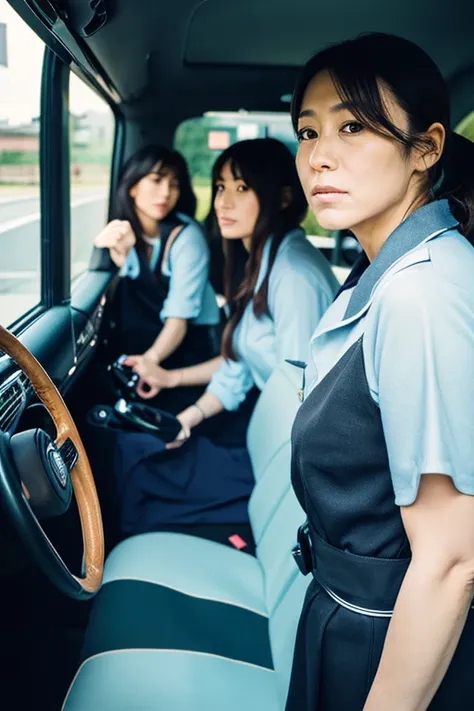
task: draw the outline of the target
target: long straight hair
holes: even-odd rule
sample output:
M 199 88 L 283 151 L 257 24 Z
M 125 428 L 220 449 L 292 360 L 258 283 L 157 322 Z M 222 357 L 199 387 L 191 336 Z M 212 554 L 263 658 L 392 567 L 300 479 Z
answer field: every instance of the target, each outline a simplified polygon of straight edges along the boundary
M 152 145 L 144 147 L 129 158 L 123 168 L 114 200 L 112 214 L 113 218 L 129 221 L 135 234 L 137 248 L 142 252 L 145 248 L 145 243 L 143 239 L 143 230 L 135 206 L 135 202 L 129 191 L 143 178 L 152 173 L 162 176 L 172 173 L 176 178 L 179 184 L 179 197 L 175 208 L 169 213 L 165 219 L 171 219 L 178 211 L 194 218 L 196 207 L 196 197 L 193 191 L 187 165 L 181 154 L 159 145 Z
M 412 149 L 428 151 L 434 147 L 426 132 L 433 123 L 441 123 L 447 133 L 442 157 L 427 173 L 426 181 L 422 188 L 426 202 L 447 197 L 454 215 L 459 222 L 461 231 L 467 238 L 471 238 L 474 226 L 474 143 L 452 132 L 450 121 L 450 106 L 447 86 L 436 64 L 421 48 L 406 39 L 383 33 L 369 33 L 322 50 L 310 59 L 302 70 L 293 95 L 291 111 L 293 125 L 296 131 L 305 91 L 313 77 L 325 70 L 329 72 L 342 101 L 348 104 L 356 119 L 369 129 L 392 138 L 400 144 L 407 156 Z M 391 119 L 381 92 L 382 88 L 388 89 L 409 120 L 406 132 L 395 125 Z
M 232 314 L 224 331 L 222 342 L 222 352 L 225 358 L 238 360 L 233 344 L 233 335 L 247 305 L 253 298 L 253 312 L 258 317 L 268 313 L 268 287 L 270 275 L 278 249 L 287 232 L 299 226 L 307 210 L 307 204 L 297 174 L 293 155 L 285 145 L 276 139 L 267 138 L 243 141 L 232 145 L 219 156 L 212 170 L 212 198 L 211 209 L 206 221 L 208 233 L 213 238 L 222 239 L 224 262 L 224 295 L 231 306 Z M 218 184 L 222 177 L 222 170 L 227 163 L 235 180 L 240 179 L 256 194 L 259 204 L 259 214 L 250 242 L 250 250 L 248 254 L 240 240 L 223 240 L 220 233 L 214 207 Z M 265 244 L 271 235 L 272 239 L 268 268 L 261 286 L 255 291 Z

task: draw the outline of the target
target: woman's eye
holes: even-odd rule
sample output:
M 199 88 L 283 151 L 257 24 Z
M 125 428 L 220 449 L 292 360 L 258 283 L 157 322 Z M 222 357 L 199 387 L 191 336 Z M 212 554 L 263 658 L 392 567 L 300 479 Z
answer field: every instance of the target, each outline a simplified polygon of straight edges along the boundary
M 353 121 L 346 123 L 341 129 L 343 133 L 352 134 L 358 133 L 362 131 L 364 127 L 360 122 L 354 121 Z
M 239 185 L 238 187 L 238 191 L 241 192 L 246 192 L 248 191 L 248 187 L 245 185 Z
M 317 132 L 313 129 L 309 128 L 303 128 L 297 132 L 297 139 L 300 143 L 304 141 L 313 140 L 318 137 L 317 136 Z
M 225 187 L 221 184 L 217 184 L 216 187 L 216 192 L 218 193 L 223 192 L 224 188 Z

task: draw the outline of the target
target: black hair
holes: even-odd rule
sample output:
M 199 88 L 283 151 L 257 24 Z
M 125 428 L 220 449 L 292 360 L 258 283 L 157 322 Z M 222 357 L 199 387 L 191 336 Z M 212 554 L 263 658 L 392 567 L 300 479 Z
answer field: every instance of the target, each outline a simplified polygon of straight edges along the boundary
M 224 165 L 229 164 L 235 180 L 240 179 L 255 192 L 259 203 L 259 214 L 251 240 L 248 254 L 240 240 L 222 240 L 224 256 L 224 293 L 233 313 L 224 331 L 222 343 L 222 353 L 226 358 L 237 359 L 233 346 L 233 334 L 249 301 L 253 298 L 253 307 L 256 317 L 268 313 L 268 288 L 269 278 L 278 248 L 288 231 L 299 226 L 307 211 L 307 204 L 297 174 L 293 156 L 287 147 L 277 139 L 265 138 L 239 142 L 226 149 L 215 162 L 212 173 L 212 196 L 211 209 L 206 221 L 208 232 L 211 238 L 221 238 L 214 207 L 214 201 Z M 265 243 L 271 235 L 272 239 L 268 270 L 258 291 L 254 294 Z
M 161 145 L 150 145 L 142 148 L 128 159 L 124 166 L 119 181 L 119 185 L 113 203 L 112 217 L 116 219 L 129 221 L 135 234 L 138 249 L 144 249 L 141 224 L 136 212 L 134 200 L 130 194 L 130 190 L 143 178 L 151 173 L 157 173 L 160 177 L 172 172 L 178 181 L 180 194 L 176 206 L 165 219 L 174 216 L 178 211 L 194 218 L 197 200 L 191 185 L 191 181 L 186 163 L 182 155 Z
M 403 38 L 383 33 L 369 33 L 324 49 L 311 58 L 303 69 L 294 91 L 291 109 L 293 127 L 296 131 L 304 95 L 310 81 L 321 71 L 328 71 L 343 102 L 348 104 L 355 118 L 365 126 L 400 143 L 407 154 L 413 148 L 429 151 L 434 147 L 425 133 L 433 123 L 441 123 L 446 130 L 446 139 L 442 156 L 428 172 L 424 188 L 427 201 L 446 197 L 464 235 L 470 238 L 474 227 L 474 144 L 453 132 L 450 123 L 450 104 L 447 86 L 435 62 L 417 45 Z M 402 131 L 391 120 L 381 92 L 382 87 L 387 89 L 408 116 L 408 131 Z

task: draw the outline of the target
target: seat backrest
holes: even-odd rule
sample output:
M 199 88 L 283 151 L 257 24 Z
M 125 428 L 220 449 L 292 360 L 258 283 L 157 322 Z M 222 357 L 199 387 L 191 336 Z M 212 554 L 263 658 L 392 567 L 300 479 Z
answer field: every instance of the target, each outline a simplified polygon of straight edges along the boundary
M 301 376 L 296 367 L 284 363 L 274 371 L 257 402 L 248 430 L 247 442 L 256 482 L 249 504 L 249 516 L 255 541 L 258 545 L 271 517 L 290 486 L 291 430 L 300 402 L 298 395 L 299 380 Z
M 293 489 L 290 486 L 273 513 L 265 529 L 257 546 L 256 553 L 264 574 L 265 596 L 266 608 L 270 615 L 278 604 L 297 568 L 292 555 L 292 549 L 296 542 L 298 528 L 305 521 L 306 516 L 295 496 Z
M 286 441 L 276 453 L 265 470 L 253 491 L 249 501 L 248 512 L 255 543 L 258 545 L 271 517 L 290 487 L 291 447 L 290 441 Z
M 248 429 L 247 443 L 254 470 L 256 484 L 249 503 L 249 516 L 256 544 L 256 554 L 264 575 L 266 609 L 269 615 L 272 651 L 281 705 L 284 709 L 289 682 L 297 624 L 304 596 L 309 580 L 299 573 L 291 553 L 296 540 L 297 529 L 305 521 L 305 514 L 296 498 L 290 482 L 291 452 L 291 431 L 300 402 L 298 391 L 301 386 L 301 371 L 293 365 L 285 364 L 275 370 L 265 387 L 258 401 Z
M 298 622 L 307 588 L 312 578 L 311 576 L 302 576 L 297 568 L 278 604 L 272 612 L 269 621 L 269 632 L 278 693 L 281 709 L 285 708 L 287 694 L 292 667 L 294 647 Z
M 301 385 L 301 370 L 295 366 L 285 363 L 275 369 L 265 386 L 256 404 L 247 432 L 247 444 L 251 459 L 256 483 L 260 480 L 267 466 L 284 443 L 290 440 L 292 427 L 300 402 L 298 395 L 298 390 Z

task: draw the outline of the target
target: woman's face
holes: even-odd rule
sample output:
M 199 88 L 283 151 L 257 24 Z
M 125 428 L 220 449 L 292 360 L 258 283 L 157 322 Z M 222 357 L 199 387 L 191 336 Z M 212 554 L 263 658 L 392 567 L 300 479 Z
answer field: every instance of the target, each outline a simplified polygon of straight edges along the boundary
M 324 228 L 333 230 L 350 229 L 358 236 L 360 232 L 370 233 L 395 220 L 396 224 L 402 220 L 407 209 L 419 193 L 421 173 L 417 168 L 414 149 L 406 156 L 403 147 L 392 138 L 383 136 L 361 125 L 347 107 L 343 105 L 329 72 L 325 71 L 316 75 L 309 84 L 303 98 L 298 125 L 299 146 L 297 156 L 297 170 L 308 201 L 320 225 Z M 392 121 L 403 130 L 408 129 L 408 121 L 405 113 L 388 92 L 381 91 Z
M 245 184 L 241 178 L 234 178 L 229 161 L 223 167 L 216 185 L 217 190 L 214 200 L 214 208 L 222 237 L 226 239 L 235 239 L 250 240 L 253 235 L 260 212 L 259 200 L 255 192 Z
M 162 170 L 159 164 L 153 170 L 134 185 L 130 190 L 130 195 L 134 201 L 136 211 L 139 218 L 140 219 L 161 221 L 175 208 L 180 196 L 180 189 L 179 182 L 175 174 L 172 170 L 166 168 Z

